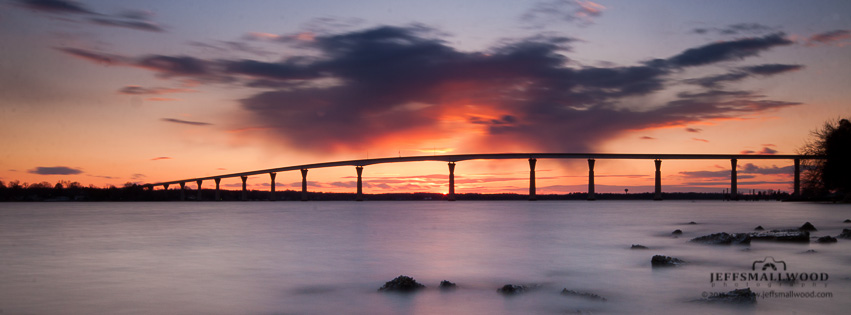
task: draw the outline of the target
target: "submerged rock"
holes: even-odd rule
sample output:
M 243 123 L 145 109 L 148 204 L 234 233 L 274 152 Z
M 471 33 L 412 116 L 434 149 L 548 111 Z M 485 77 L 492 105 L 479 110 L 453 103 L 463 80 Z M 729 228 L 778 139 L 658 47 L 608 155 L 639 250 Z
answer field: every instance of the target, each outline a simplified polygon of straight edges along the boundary
M 842 222 L 846 223 L 851 223 L 851 219 L 847 219 Z
M 764 241 L 792 242 L 809 242 L 810 238 L 810 235 L 808 231 L 798 230 L 772 230 L 768 232 L 751 233 L 749 237 L 753 240 Z
M 648 247 L 638 244 L 633 244 L 631 247 L 631 249 L 649 249 Z
M 392 280 L 385 283 L 378 291 L 406 292 L 410 292 L 426 288 L 424 287 L 426 286 L 416 282 L 412 277 L 401 275 L 396 278 Z
M 761 231 L 766 230 L 761 226 L 762 225 L 758 226 L 753 230 L 757 231 Z
M 446 280 L 440 281 L 439 288 L 445 290 L 454 289 L 458 288 L 456 284 Z
M 838 238 L 851 239 L 851 229 L 843 229 L 843 231 L 836 237 Z
M 579 292 L 571 290 L 564 288 L 561 292 L 562 295 L 575 296 L 593 300 L 603 301 L 607 301 L 607 299 L 603 297 L 596 294 L 585 292 Z
M 720 232 L 691 239 L 690 242 L 694 242 L 706 244 L 717 245 L 742 244 L 749 244 L 751 239 L 749 234 L 745 233 L 739 233 L 731 234 L 723 232 Z
M 507 295 L 511 295 L 521 293 L 526 291 L 529 290 L 529 287 L 521 285 L 506 284 L 502 287 L 498 289 L 497 288 L 497 292 Z
M 810 222 L 806 222 L 806 223 L 802 225 L 799 229 L 799 230 L 804 231 L 817 231 L 817 230 Z
M 671 234 L 674 235 L 681 235 L 683 232 L 679 229 L 674 230 Z
M 820 243 L 833 243 L 837 242 L 837 238 L 835 238 L 831 236 L 827 235 L 829 236 L 823 236 L 817 239 L 817 242 Z
M 749 289 L 751 288 L 744 288 L 731 291 L 724 293 L 720 293 L 716 295 L 712 295 L 707 297 L 701 301 L 712 303 L 719 303 L 742 304 L 756 304 L 756 294 Z
M 654 255 L 651 259 L 651 265 L 654 267 L 666 267 L 677 266 L 686 262 L 677 258 L 661 255 Z

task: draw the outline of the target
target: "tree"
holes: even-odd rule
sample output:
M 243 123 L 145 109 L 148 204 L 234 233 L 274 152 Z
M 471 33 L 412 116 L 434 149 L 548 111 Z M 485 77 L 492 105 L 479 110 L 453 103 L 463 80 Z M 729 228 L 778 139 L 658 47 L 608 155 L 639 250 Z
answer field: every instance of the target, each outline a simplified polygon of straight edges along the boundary
M 851 197 L 851 159 L 851 122 L 847 119 L 826 122 L 822 128 L 812 132 L 812 137 L 799 152 L 802 154 L 824 156 L 825 159 L 804 160 L 804 169 L 803 194 L 810 196 L 821 196 L 833 193 L 847 198 Z

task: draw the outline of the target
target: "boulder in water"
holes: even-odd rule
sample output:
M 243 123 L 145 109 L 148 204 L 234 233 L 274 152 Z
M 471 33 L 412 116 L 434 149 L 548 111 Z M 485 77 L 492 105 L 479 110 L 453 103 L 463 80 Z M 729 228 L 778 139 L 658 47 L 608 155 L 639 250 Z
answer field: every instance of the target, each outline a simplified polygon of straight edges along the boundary
M 752 240 L 763 241 L 793 242 L 809 242 L 810 238 L 810 235 L 808 231 L 796 230 L 772 230 L 768 232 L 751 233 L 749 236 Z
M 693 225 L 697 224 L 695 221 L 691 221 L 687 224 Z
M 820 243 L 836 243 L 838 239 L 828 235 L 827 236 L 823 236 L 817 239 L 817 242 Z
M 413 278 L 401 275 L 396 278 L 392 280 L 385 283 L 378 291 L 395 292 L 411 292 L 425 288 L 425 286 L 417 282 Z
M 681 235 L 683 232 L 679 229 L 674 230 L 671 234 L 674 235 Z
M 745 233 L 737 233 L 731 234 L 723 232 L 720 232 L 691 239 L 690 241 L 699 243 L 715 245 L 743 244 L 749 244 L 751 239 L 749 234 Z
M 654 255 L 651 259 L 651 265 L 654 267 L 670 267 L 680 265 L 686 262 L 677 258 L 661 255 Z
M 810 222 L 806 222 L 806 223 L 802 225 L 799 229 L 799 230 L 804 231 L 817 231 L 817 230 Z
M 851 223 L 851 219 L 847 219 L 842 222 L 846 223 Z
M 851 239 L 851 229 L 843 229 L 842 233 L 837 236 L 837 238 Z
M 454 283 L 446 280 L 444 280 L 440 282 L 439 287 L 440 289 L 445 290 L 456 289 L 457 287 L 458 286 Z
M 757 231 L 761 231 L 766 230 L 760 225 L 758 226 L 753 230 Z
M 507 284 L 502 287 L 498 289 L 497 288 L 497 292 L 507 295 L 511 295 L 521 293 L 526 291 L 529 289 L 527 286 L 519 285 Z
M 631 249 L 649 249 L 648 247 L 638 244 L 633 244 L 631 247 Z
M 607 301 L 607 299 L 603 297 L 596 294 L 585 292 L 579 292 L 571 290 L 564 288 L 561 292 L 562 295 L 573 296 L 580 297 L 592 300 L 603 301 Z

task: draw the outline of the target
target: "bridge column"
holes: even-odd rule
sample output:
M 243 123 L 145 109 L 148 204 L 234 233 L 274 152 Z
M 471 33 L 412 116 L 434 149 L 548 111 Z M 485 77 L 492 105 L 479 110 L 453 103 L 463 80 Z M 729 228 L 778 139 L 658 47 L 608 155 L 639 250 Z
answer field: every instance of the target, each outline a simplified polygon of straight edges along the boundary
M 302 190 L 301 201 L 308 201 L 307 188 L 307 177 L 308 169 L 301 169 L 302 179 Z
M 270 174 L 269 172 L 271 179 L 270 195 L 269 199 L 270 201 L 274 201 L 276 200 L 275 195 L 275 180 L 276 174 L 275 172 L 271 172 Z
M 794 159 L 794 189 L 793 196 L 798 197 L 800 197 L 800 159 Z
M 731 159 L 731 167 L 732 165 L 731 174 L 731 187 L 730 194 L 731 200 L 738 200 L 737 181 L 737 159 Z
M 220 193 L 220 184 L 221 178 L 214 178 L 215 185 L 215 201 L 219 201 L 221 200 Z
M 247 178 L 249 177 L 245 176 L 240 176 L 242 183 L 241 200 L 243 201 L 247 201 Z
M 530 179 L 529 196 L 529 200 L 534 202 L 537 198 L 536 197 L 536 184 L 535 171 L 536 161 L 538 161 L 534 158 L 530 158 L 529 160 L 530 170 Z
M 185 182 L 181 182 L 179 183 L 180 187 L 180 201 L 185 201 Z
M 591 201 L 595 200 L 595 191 L 594 174 L 594 170 L 595 160 L 593 159 L 588 159 L 589 172 L 588 175 L 588 193 L 587 200 Z
M 356 166 L 357 180 L 357 190 L 356 201 L 363 201 L 362 190 L 362 178 L 363 166 Z
M 169 184 L 163 184 L 164 190 L 165 199 L 168 200 L 168 190 Z
M 197 188 L 197 194 L 196 201 L 201 201 L 202 199 L 202 190 L 201 186 L 202 184 L 202 180 L 196 180 Z
M 453 161 L 448 163 L 449 171 L 449 189 L 447 201 L 455 201 L 454 177 L 454 173 L 455 165 L 456 165 Z
M 661 179 L 661 165 L 662 161 L 659 159 L 655 159 L 657 160 L 654 160 L 656 170 L 655 173 L 655 191 L 654 200 L 662 200 Z

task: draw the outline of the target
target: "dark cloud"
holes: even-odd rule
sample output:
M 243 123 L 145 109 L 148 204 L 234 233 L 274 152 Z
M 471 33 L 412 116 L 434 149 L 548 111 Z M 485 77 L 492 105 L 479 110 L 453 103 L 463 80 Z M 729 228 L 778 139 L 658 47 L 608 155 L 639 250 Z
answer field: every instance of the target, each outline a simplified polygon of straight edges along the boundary
M 58 166 L 56 167 L 36 167 L 35 169 L 27 171 L 30 173 L 42 175 L 71 175 L 80 174 L 84 172 L 80 170 L 63 166 Z
M 717 33 L 721 35 L 739 35 L 744 33 L 749 34 L 762 34 L 776 31 L 775 28 L 756 23 L 740 23 L 736 24 L 733 24 L 723 28 L 697 28 L 691 31 L 694 33 L 701 34 L 706 34 L 712 32 Z
M 749 38 L 720 42 L 689 49 L 675 56 L 671 57 L 668 61 L 671 65 L 678 67 L 683 67 L 698 66 L 725 61 L 732 61 L 742 59 L 746 57 L 756 56 L 761 52 L 774 47 L 793 44 L 793 41 L 789 40 L 782 33 L 778 33 L 761 37 Z
M 175 93 L 196 92 L 195 90 L 183 88 L 167 88 L 159 87 L 147 88 L 139 86 L 133 85 L 122 87 L 118 92 L 121 94 L 132 95 L 158 95 Z
M 278 141 L 283 141 L 300 149 L 319 152 L 340 151 L 385 146 L 384 141 L 440 139 L 462 132 L 476 132 L 478 141 L 465 144 L 472 151 L 479 146 L 492 149 L 499 143 L 521 144 L 530 150 L 540 148 L 551 151 L 591 151 L 599 143 L 632 130 L 685 125 L 708 120 L 731 118 L 801 104 L 796 102 L 769 100 L 751 91 L 725 91 L 715 87 L 732 78 L 717 79 L 704 90 L 683 92 L 660 103 L 634 105 L 629 99 L 651 95 L 681 82 L 677 77 L 683 67 L 702 66 L 754 56 L 769 49 L 792 43 L 780 34 L 710 44 L 686 50 L 667 59 L 653 59 L 634 65 L 578 66 L 567 57 L 574 39 L 542 36 L 507 42 L 487 50 L 467 52 L 449 46 L 440 33 L 421 26 L 400 27 L 385 26 L 357 31 L 319 35 L 300 42 L 300 47 L 314 50 L 302 56 L 295 55 L 277 62 L 249 60 L 207 60 L 186 56 L 151 55 L 133 58 L 74 49 L 58 49 L 66 53 L 87 60 L 148 69 L 165 78 L 180 77 L 207 83 L 223 82 L 267 89 L 239 101 L 249 117 L 242 124 L 248 127 L 262 127 Z M 761 76 L 782 73 L 800 66 L 772 64 L 735 69 L 746 76 Z M 447 126 L 446 120 L 457 121 L 464 131 Z M 143 88 L 130 88 L 127 93 L 151 92 Z
M 847 30 L 834 30 L 826 32 L 813 35 L 809 37 L 807 41 L 807 45 L 812 46 L 821 44 L 825 45 L 832 44 L 837 44 L 842 46 L 841 42 L 851 38 L 851 31 Z
M 685 129 L 687 132 L 694 133 L 699 133 L 703 130 L 702 129 L 696 128 L 687 128 Z
M 685 83 L 699 85 L 708 88 L 717 88 L 721 87 L 723 83 L 739 81 L 743 79 L 755 76 L 770 76 L 792 71 L 795 71 L 803 68 L 803 65 L 776 64 L 765 64 L 763 65 L 749 66 L 738 68 L 726 74 L 716 75 L 693 79 L 684 80 Z
M 119 27 L 152 32 L 164 32 L 165 30 L 157 24 L 150 21 L 143 20 L 129 19 L 120 19 L 108 17 L 104 17 L 102 18 L 93 18 L 89 20 L 92 22 L 101 25 Z
M 656 138 L 648 136 L 643 136 L 639 138 L 642 140 L 656 140 Z
M 766 154 L 770 155 L 775 154 L 779 151 L 769 148 L 770 147 L 765 147 L 758 153 L 761 154 Z
M 171 118 L 162 118 L 161 120 L 163 121 L 175 123 L 191 125 L 198 126 L 203 126 L 212 125 L 211 123 L 201 122 L 189 121 Z
M 84 6 L 74 1 L 52 0 L 20 0 L 17 2 L 28 8 L 41 11 L 56 13 L 92 14 L 97 14 Z
M 781 167 L 773 165 L 770 167 L 762 167 L 749 163 L 743 165 L 738 165 L 737 170 L 737 179 L 747 179 L 754 178 L 758 175 L 784 175 L 792 176 L 794 169 L 793 165 Z M 704 179 L 710 181 L 717 179 L 729 179 L 732 171 L 728 169 L 727 170 L 709 171 L 685 171 L 678 173 L 687 179 Z
M 522 21 L 528 23 L 533 27 L 540 28 L 558 22 L 567 22 L 576 24 L 580 26 L 586 26 L 593 23 L 593 19 L 598 18 L 607 7 L 590 1 L 582 0 L 573 1 L 569 0 L 551 0 L 539 2 L 521 16 Z

